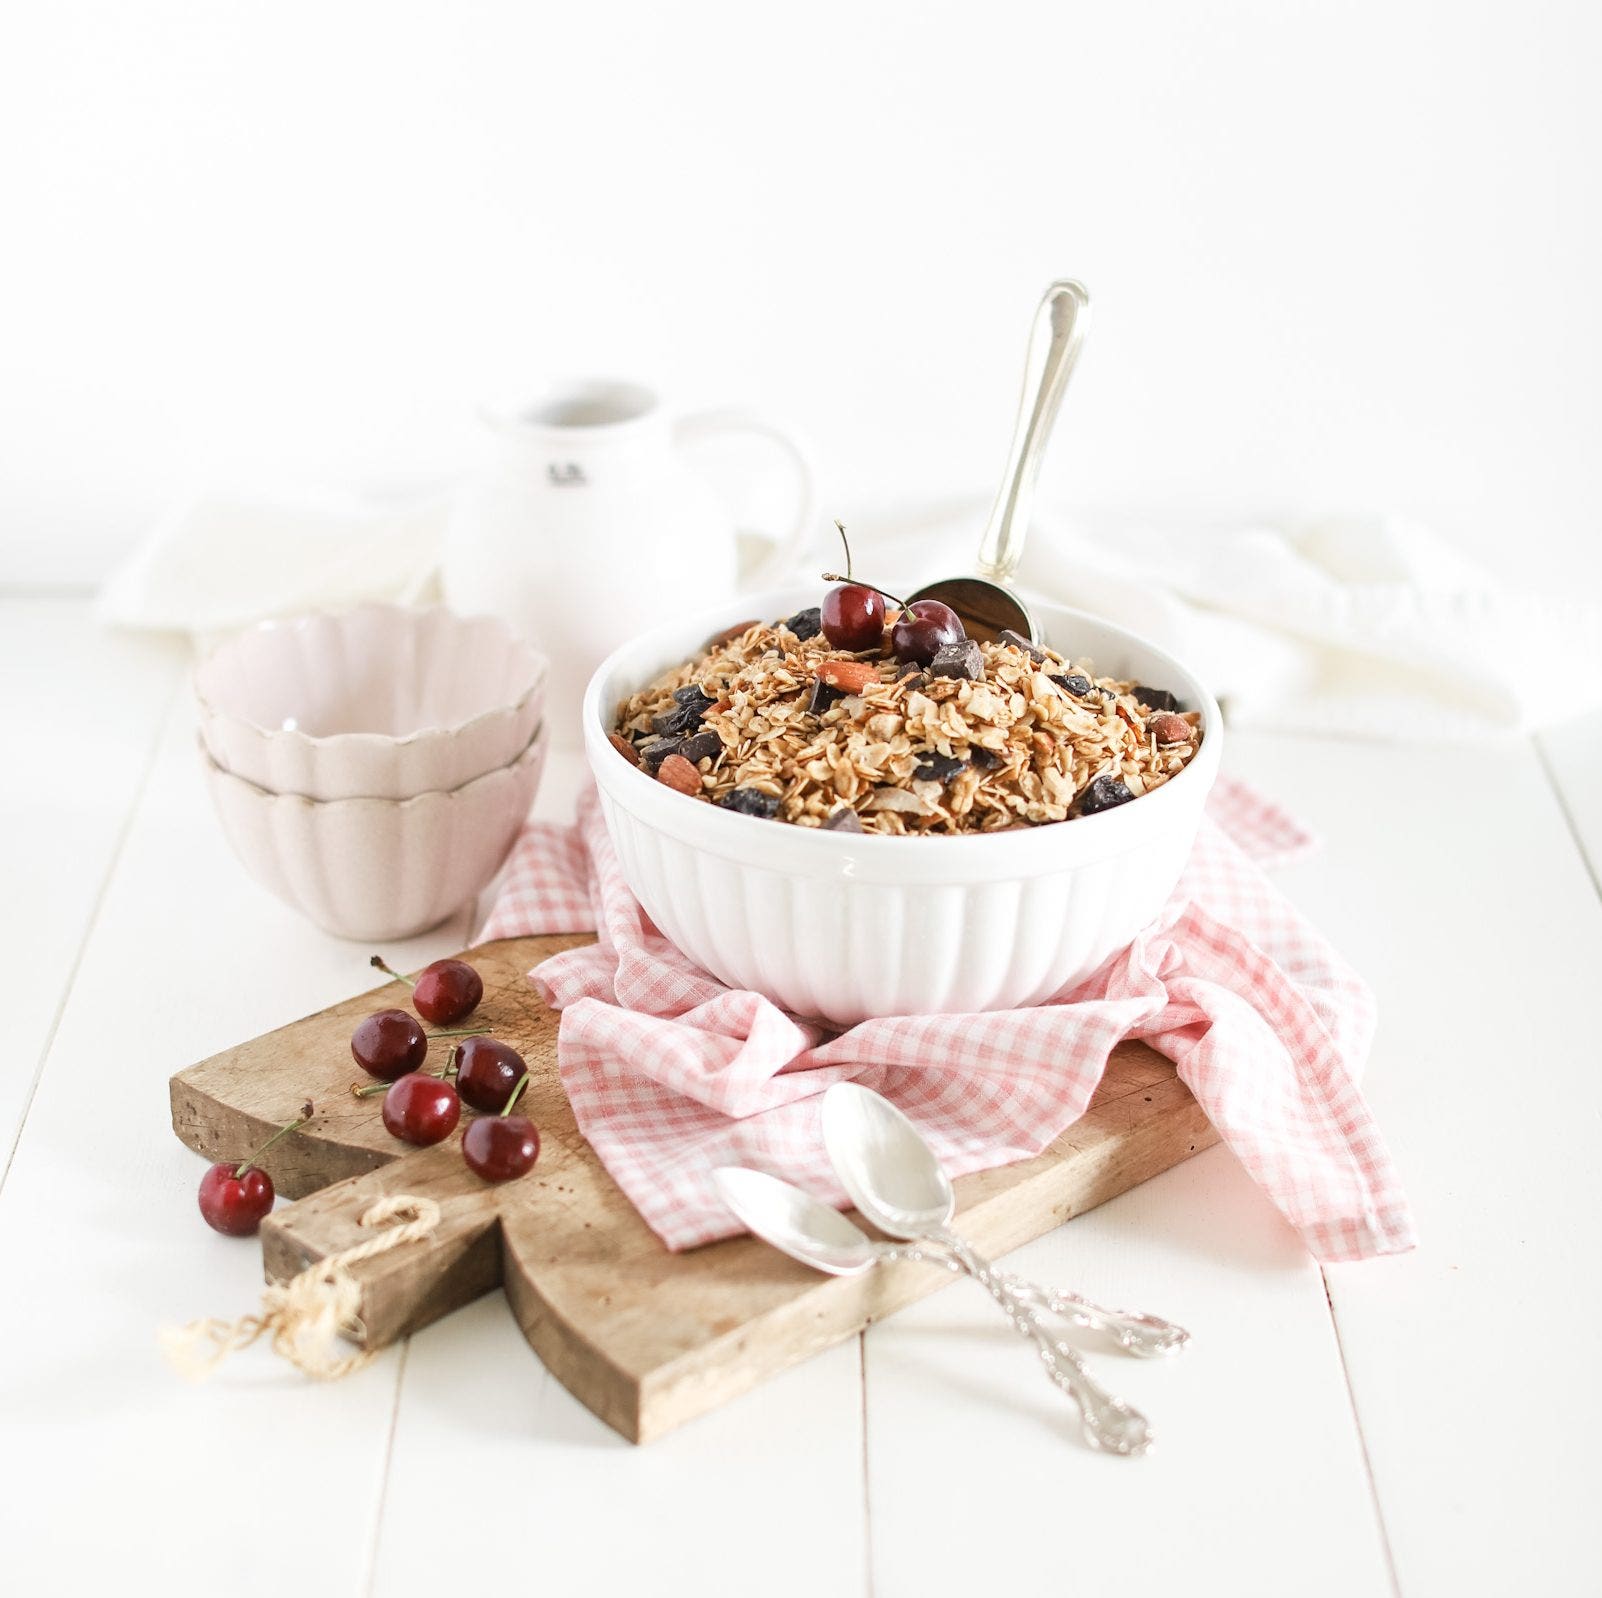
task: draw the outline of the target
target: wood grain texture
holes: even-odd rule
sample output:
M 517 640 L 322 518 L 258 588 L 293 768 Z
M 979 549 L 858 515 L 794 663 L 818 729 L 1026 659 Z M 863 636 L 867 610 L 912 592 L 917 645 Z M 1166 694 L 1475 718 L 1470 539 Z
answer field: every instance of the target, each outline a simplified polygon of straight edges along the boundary
M 217 1159 L 247 1151 L 310 1097 L 318 1108 L 313 1124 L 276 1145 L 264 1162 L 282 1192 L 301 1200 L 272 1214 L 261 1230 L 266 1273 L 277 1280 L 367 1238 L 357 1219 L 377 1197 L 398 1192 L 426 1194 L 442 1206 L 442 1226 L 427 1242 L 387 1253 L 360 1265 L 365 1343 L 383 1347 L 502 1283 L 524 1334 L 551 1371 L 594 1412 L 634 1442 L 660 1435 L 950 1281 L 933 1267 L 898 1266 L 851 1279 L 821 1277 L 748 1237 L 674 1255 L 654 1237 L 578 1131 L 555 1067 L 556 1021 L 524 979 L 531 965 L 583 938 L 509 939 L 467 952 L 485 978 L 485 997 L 475 1017 L 522 1051 L 531 1073 L 523 1105 L 542 1130 L 542 1159 L 528 1178 L 498 1188 L 482 1184 L 461 1161 L 457 1136 L 432 1149 L 411 1150 L 384 1131 L 374 1099 L 356 1100 L 348 1089 L 360 1076 L 347 1047 L 354 1022 L 400 991 L 377 989 L 214 1057 L 172 1078 L 173 1128 L 188 1146 Z M 1167 1062 L 1140 1044 L 1119 1047 L 1088 1113 L 1039 1157 L 957 1181 L 964 1230 L 984 1251 L 999 1255 L 1215 1142 L 1214 1132 Z

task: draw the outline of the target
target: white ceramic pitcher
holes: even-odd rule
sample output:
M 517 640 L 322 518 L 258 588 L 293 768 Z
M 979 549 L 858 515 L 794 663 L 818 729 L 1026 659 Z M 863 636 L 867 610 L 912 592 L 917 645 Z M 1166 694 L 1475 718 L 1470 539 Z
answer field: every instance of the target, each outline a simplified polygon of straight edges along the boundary
M 591 671 L 616 645 L 680 612 L 713 607 L 745 586 L 772 582 L 802 545 L 811 525 L 812 472 L 804 449 L 788 432 L 756 415 L 732 409 L 672 417 L 649 389 L 627 382 L 581 381 L 566 385 L 513 412 L 486 415 L 495 437 L 491 459 L 461 488 L 450 519 L 442 576 L 446 602 L 461 613 L 495 613 L 528 635 L 551 659 L 546 722 L 555 741 L 574 748 L 579 744 L 578 704 Z M 682 456 L 681 446 L 736 432 L 758 436 L 781 448 L 795 477 L 795 509 L 788 528 L 744 564 L 732 513 Z

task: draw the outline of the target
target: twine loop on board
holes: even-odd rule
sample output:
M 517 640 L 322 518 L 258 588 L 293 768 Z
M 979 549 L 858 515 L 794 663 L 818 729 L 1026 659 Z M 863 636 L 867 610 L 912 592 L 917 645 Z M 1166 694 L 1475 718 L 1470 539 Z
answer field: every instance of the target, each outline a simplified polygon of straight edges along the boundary
M 372 1238 L 316 1261 L 287 1281 L 266 1285 L 260 1312 L 231 1321 L 209 1316 L 163 1332 L 160 1339 L 170 1361 L 180 1373 L 193 1380 L 204 1379 L 232 1353 L 270 1334 L 273 1350 L 306 1375 L 319 1380 L 335 1380 L 359 1370 L 376 1357 L 376 1350 L 359 1348 L 349 1355 L 337 1355 L 334 1346 L 340 1336 L 355 1340 L 365 1333 L 360 1318 L 362 1290 L 349 1267 L 432 1234 L 441 1222 L 441 1207 L 431 1198 L 402 1194 L 379 1199 L 359 1216 L 357 1225 L 376 1231 Z

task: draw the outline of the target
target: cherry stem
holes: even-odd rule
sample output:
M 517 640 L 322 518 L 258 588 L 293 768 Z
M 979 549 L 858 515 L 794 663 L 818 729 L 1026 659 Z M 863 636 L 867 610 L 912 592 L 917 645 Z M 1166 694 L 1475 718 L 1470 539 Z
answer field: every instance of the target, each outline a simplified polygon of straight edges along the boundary
M 238 1181 L 254 1166 L 268 1149 L 281 1138 L 305 1125 L 311 1119 L 314 1112 L 314 1105 L 309 1100 L 302 1107 L 300 1116 L 277 1129 L 264 1143 L 242 1162 L 235 1167 L 234 1178 Z
M 440 1079 L 444 1079 L 455 1073 L 456 1069 L 455 1061 L 461 1047 L 461 1044 L 453 1044 L 450 1049 L 443 1064 L 439 1070 L 433 1074 Z
M 519 1098 L 528 1085 L 529 1077 L 526 1072 L 515 1085 L 505 1104 L 499 1114 L 499 1118 L 504 1118 L 508 1116 Z
M 381 955 L 374 954 L 370 959 L 371 966 L 385 973 L 395 980 L 401 982 L 411 988 L 415 988 L 415 980 L 405 976 L 388 965 Z
M 386 1092 L 393 1084 L 389 1082 L 380 1081 L 364 1085 L 352 1084 L 350 1090 L 352 1096 L 359 1099 L 382 1092 Z
M 438 1031 L 427 1034 L 430 1039 L 484 1035 L 490 1031 L 489 1026 L 469 1029 L 461 1029 Z
M 844 575 L 833 572 L 824 572 L 821 579 L 828 582 L 852 582 L 859 586 L 867 587 L 889 600 L 902 612 L 911 614 L 908 604 L 887 591 L 875 585 L 850 577 L 849 573 Z
M 853 561 L 851 552 L 844 525 L 842 521 L 835 519 L 835 525 L 842 540 L 846 556 L 846 581 L 849 582 L 853 580 L 851 576 Z

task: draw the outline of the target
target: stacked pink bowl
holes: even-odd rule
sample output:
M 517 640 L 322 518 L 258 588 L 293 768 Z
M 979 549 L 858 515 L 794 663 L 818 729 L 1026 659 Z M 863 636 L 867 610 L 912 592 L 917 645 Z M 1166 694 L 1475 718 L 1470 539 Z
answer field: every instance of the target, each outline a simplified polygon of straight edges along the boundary
M 373 943 L 405 938 L 442 922 L 485 889 L 503 863 L 535 797 L 547 747 L 542 724 L 546 660 L 500 620 L 376 604 L 262 624 L 233 637 L 198 667 L 194 679 L 202 755 L 211 791 L 230 844 L 250 874 L 280 898 L 337 936 Z

